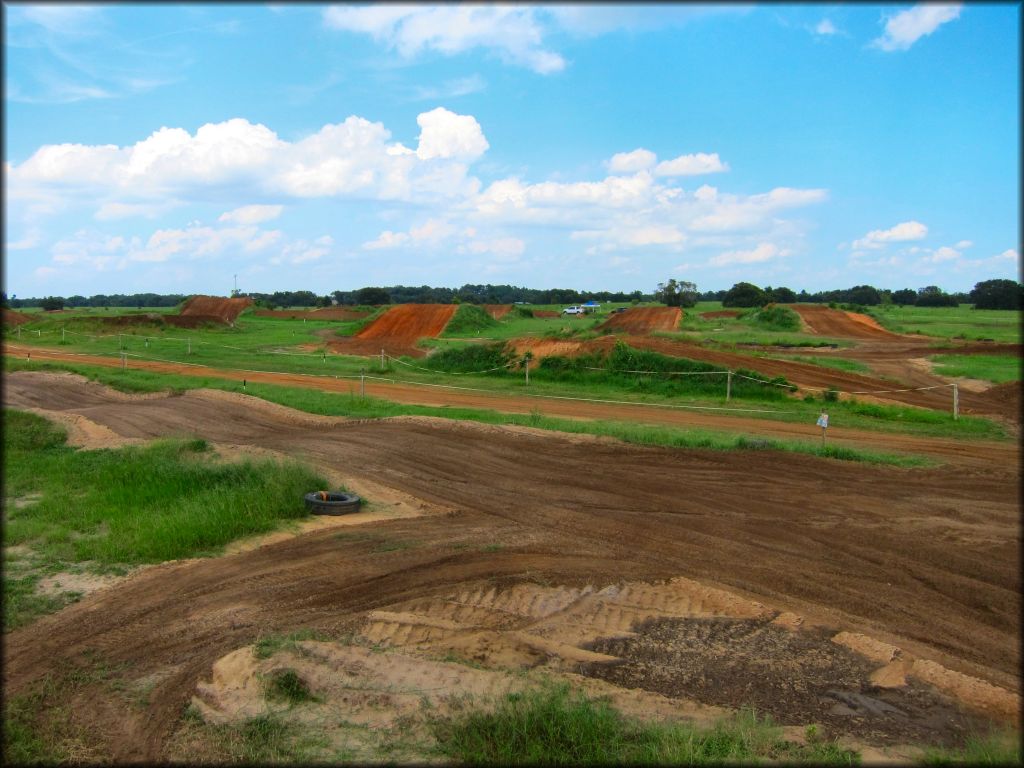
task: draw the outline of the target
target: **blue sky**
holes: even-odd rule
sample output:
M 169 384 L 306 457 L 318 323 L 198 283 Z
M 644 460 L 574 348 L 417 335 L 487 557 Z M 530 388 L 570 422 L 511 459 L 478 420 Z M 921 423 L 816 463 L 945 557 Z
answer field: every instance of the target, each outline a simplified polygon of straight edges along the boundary
M 952 292 L 991 278 L 1020 279 L 1020 7 L 1016 5 L 541 5 L 39 5 L 5 4 L 5 289 L 20 296 L 147 292 L 227 294 L 236 279 L 241 290 L 349 290 L 367 285 L 489 283 L 647 292 L 670 277 L 695 282 L 701 290 L 728 288 L 737 281 L 815 291 L 867 283 L 892 289 L 936 284 Z

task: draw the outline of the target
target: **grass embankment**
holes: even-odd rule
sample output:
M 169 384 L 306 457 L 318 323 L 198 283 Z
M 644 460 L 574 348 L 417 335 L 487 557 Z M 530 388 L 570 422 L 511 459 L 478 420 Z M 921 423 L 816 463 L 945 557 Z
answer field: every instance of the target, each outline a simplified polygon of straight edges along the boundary
M 164 440 L 145 445 L 101 450 L 78 450 L 67 446 L 64 430 L 33 414 L 7 409 L 3 410 L 5 539 L 4 600 L 4 627 L 7 632 L 65 604 L 76 596 L 42 596 L 36 591 L 42 577 L 59 572 L 124 573 L 128 567 L 183 558 L 218 554 L 224 545 L 238 538 L 275 529 L 281 522 L 306 516 L 302 494 L 327 485 L 321 476 L 297 464 L 266 461 L 219 462 L 212 459 L 203 440 Z
M 470 711 L 459 717 L 435 722 L 433 729 L 439 751 L 447 758 L 471 764 L 528 765 L 686 765 L 754 763 L 766 760 L 833 765 L 859 764 L 859 755 L 830 741 L 815 740 L 805 745 L 783 740 L 780 729 L 748 712 L 704 730 L 686 723 L 652 723 L 626 718 L 606 701 L 591 699 L 569 690 L 567 684 L 507 695 L 494 711 Z
M 493 424 L 525 426 L 554 431 L 610 437 L 635 444 L 677 448 L 693 448 L 719 450 L 776 450 L 835 459 L 906 467 L 929 466 L 934 462 L 924 457 L 881 452 L 827 444 L 822 446 L 818 440 L 756 439 L 723 431 L 688 429 L 614 421 L 578 420 L 545 416 L 540 411 L 543 401 L 529 414 L 502 413 L 493 410 L 407 405 L 370 397 L 361 397 L 354 393 L 344 394 L 250 382 L 245 393 L 282 405 L 313 414 L 365 419 L 410 415 L 428 416 Z M 69 370 L 116 388 L 131 392 L 180 391 L 199 388 L 208 388 L 239 392 L 242 388 L 237 382 L 205 377 L 168 376 L 141 371 L 123 371 L 74 364 L 13 362 L 13 370 Z M 863 404 L 866 409 L 885 407 Z M 809 413 L 817 413 L 816 405 Z
M 990 381 L 997 384 L 1022 380 L 1022 358 L 1006 355 L 961 355 L 949 354 L 932 356 L 928 359 L 934 364 L 934 371 L 942 376 L 961 377 Z
M 470 334 L 479 334 L 490 329 L 499 327 L 500 323 L 496 320 L 486 311 L 478 306 L 470 304 L 461 304 L 444 329 L 442 336 L 449 337 Z
M 976 310 L 971 305 L 963 304 L 958 307 L 877 306 L 869 308 L 869 314 L 887 329 L 899 333 L 910 334 L 914 333 L 948 339 L 983 340 L 1012 343 L 1021 343 L 1021 312 L 1014 310 Z

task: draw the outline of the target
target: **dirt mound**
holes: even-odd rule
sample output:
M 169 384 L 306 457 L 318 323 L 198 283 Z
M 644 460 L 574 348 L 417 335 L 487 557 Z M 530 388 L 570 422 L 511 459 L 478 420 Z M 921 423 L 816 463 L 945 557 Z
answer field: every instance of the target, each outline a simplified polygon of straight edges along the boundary
M 705 319 L 726 318 L 730 318 L 739 316 L 740 312 L 739 310 L 718 310 L 720 311 L 715 311 L 700 313 L 700 317 Z
M 441 304 L 402 304 L 391 308 L 353 337 L 329 342 L 326 347 L 334 353 L 356 355 L 379 355 L 382 349 L 391 355 L 401 356 L 423 357 L 428 353 L 416 346 L 419 339 L 438 337 L 457 310 L 457 305 Z
M 32 320 L 31 316 L 11 309 L 4 308 L 2 311 L 2 323 L 4 326 L 13 327 L 29 322 Z
M 337 320 L 346 321 L 360 319 L 367 316 L 370 312 L 346 307 L 326 307 L 313 310 L 255 310 L 254 315 L 260 317 L 266 317 L 294 319 Z
M 826 306 L 803 304 L 795 304 L 790 307 L 798 313 L 810 332 L 819 335 L 842 338 L 878 340 L 903 340 L 903 336 L 891 332 L 883 328 L 872 318 L 864 314 L 832 309 Z
M 483 305 L 483 309 L 489 313 L 494 320 L 499 320 L 508 314 L 512 309 L 512 304 L 489 304 Z
M 534 310 L 534 317 L 541 318 L 556 318 L 561 316 L 561 312 L 550 310 Z
M 646 334 L 656 331 L 669 331 L 677 329 L 683 314 L 681 309 L 677 307 L 632 307 L 623 312 L 614 314 L 599 327 L 600 330 L 615 331 L 625 331 L 632 334 Z
M 231 298 L 226 298 L 207 296 L 194 296 L 185 303 L 180 312 L 180 316 L 197 316 L 207 318 L 214 318 L 221 323 L 233 323 L 242 311 L 253 304 L 253 300 L 247 297 Z

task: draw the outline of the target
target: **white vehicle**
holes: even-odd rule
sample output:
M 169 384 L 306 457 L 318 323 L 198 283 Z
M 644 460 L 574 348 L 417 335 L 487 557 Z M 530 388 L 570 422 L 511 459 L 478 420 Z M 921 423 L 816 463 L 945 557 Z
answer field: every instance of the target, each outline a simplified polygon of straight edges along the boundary
M 574 305 L 564 309 L 562 312 L 563 315 L 581 315 L 585 313 L 584 307 L 578 305 Z

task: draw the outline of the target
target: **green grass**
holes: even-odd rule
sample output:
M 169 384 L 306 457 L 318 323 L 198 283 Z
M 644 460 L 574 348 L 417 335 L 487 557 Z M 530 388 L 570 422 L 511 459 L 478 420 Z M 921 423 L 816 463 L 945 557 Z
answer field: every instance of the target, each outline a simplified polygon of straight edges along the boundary
M 737 320 L 762 329 L 787 332 L 792 331 L 799 331 L 802 325 L 799 315 L 788 307 L 775 304 L 744 312 Z
M 295 463 L 254 462 L 224 463 L 213 461 L 203 440 L 162 440 L 144 446 L 90 451 L 69 448 L 63 431 L 35 414 L 3 409 L 5 547 L 24 545 L 32 553 L 4 572 L 4 622 L 5 632 L 60 607 L 73 597 L 45 597 L 34 593 L 40 576 L 86 564 L 100 573 L 123 573 L 126 566 L 216 554 L 231 540 L 276 529 L 282 521 L 307 516 L 301 496 L 311 488 L 326 487 L 322 477 Z M 37 499 L 29 504 L 16 503 L 26 499 Z
M 966 765 L 1017 766 L 1022 765 L 1022 745 L 1020 732 L 1006 731 L 980 735 L 976 734 L 969 737 L 963 747 L 954 749 L 946 749 L 930 748 L 926 750 L 921 761 L 924 765 L 934 766 L 957 765 Z
M 266 659 L 283 650 L 297 651 L 299 642 L 310 640 L 316 640 L 323 641 L 329 638 L 325 635 L 310 629 L 301 629 L 286 635 L 274 634 L 260 635 L 254 645 L 254 656 L 259 659 Z
M 835 765 L 859 764 L 859 755 L 830 742 L 800 745 L 782 740 L 781 730 L 749 713 L 702 730 L 685 723 L 649 723 L 625 718 L 605 700 L 587 698 L 562 684 L 507 695 L 493 711 L 473 710 L 452 718 L 436 720 L 431 725 L 440 753 L 446 758 L 471 764 L 490 765 L 580 765 L 665 764 L 688 765 L 759 762 L 767 759 Z
M 456 336 L 470 334 L 478 335 L 489 329 L 498 327 L 499 323 L 485 310 L 478 306 L 470 304 L 461 304 L 444 329 L 443 336 Z
M 868 310 L 885 328 L 898 333 L 917 333 L 938 338 L 975 340 L 990 339 L 998 342 L 1017 343 L 1021 342 L 1021 312 L 1014 310 L 976 310 L 965 304 L 958 307 L 877 306 Z
M 854 373 L 861 373 L 870 374 L 871 370 L 869 366 L 859 361 L 836 357 L 820 356 L 788 356 L 785 358 L 776 358 L 808 363 L 823 367 Z
M 1000 384 L 1012 381 L 1021 381 L 1022 361 L 1020 357 L 1005 355 L 965 355 L 945 354 L 929 357 L 930 361 L 935 364 L 934 371 L 942 376 L 955 377 L 964 377 L 985 380 Z
M 308 702 L 316 702 L 320 700 L 312 694 L 306 682 L 298 674 L 295 670 L 284 668 L 274 670 L 263 678 L 264 694 L 268 701 L 282 701 L 292 705 Z

